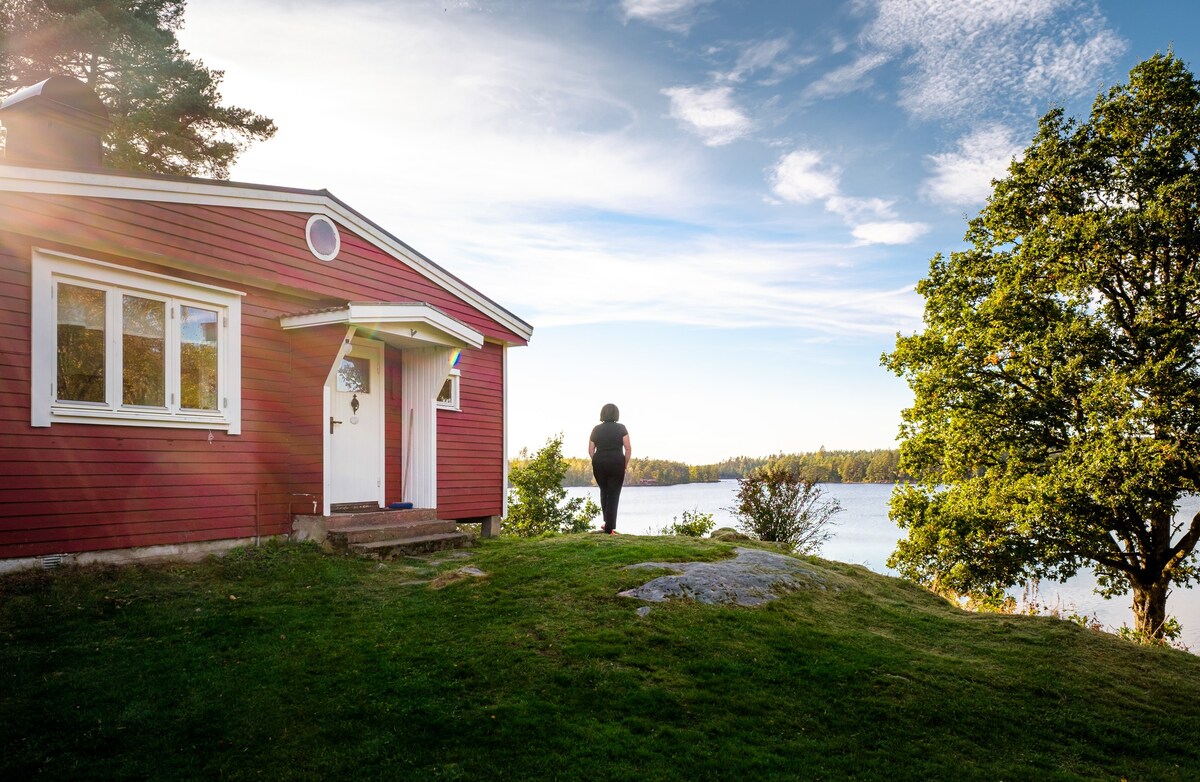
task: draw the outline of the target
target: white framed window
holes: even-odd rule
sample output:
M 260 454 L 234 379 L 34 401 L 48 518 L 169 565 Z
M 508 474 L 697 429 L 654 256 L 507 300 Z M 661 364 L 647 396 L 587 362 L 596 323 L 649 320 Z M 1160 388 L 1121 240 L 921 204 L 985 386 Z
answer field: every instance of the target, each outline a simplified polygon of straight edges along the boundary
M 42 428 L 59 422 L 218 429 L 240 434 L 240 292 L 44 250 L 33 251 L 32 299 L 31 425 Z
M 461 374 L 459 369 L 451 369 L 438 394 L 436 401 L 437 407 L 441 409 L 457 411 L 461 411 L 460 396 L 460 386 Z

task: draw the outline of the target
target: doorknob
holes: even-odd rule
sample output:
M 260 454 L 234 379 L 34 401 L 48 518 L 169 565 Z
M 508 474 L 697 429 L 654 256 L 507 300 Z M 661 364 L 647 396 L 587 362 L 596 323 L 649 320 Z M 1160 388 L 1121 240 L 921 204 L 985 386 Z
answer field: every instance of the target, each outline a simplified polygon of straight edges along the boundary
M 329 429 L 331 436 L 334 432 L 334 425 L 344 423 L 340 420 L 336 420 L 330 415 L 329 422 Z

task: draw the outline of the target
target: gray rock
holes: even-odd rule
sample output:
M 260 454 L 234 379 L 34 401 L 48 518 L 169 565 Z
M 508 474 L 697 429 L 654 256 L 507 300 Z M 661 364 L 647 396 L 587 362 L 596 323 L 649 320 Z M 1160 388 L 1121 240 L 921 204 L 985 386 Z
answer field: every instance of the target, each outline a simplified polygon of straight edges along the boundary
M 825 578 L 796 558 L 781 553 L 740 547 L 735 549 L 736 558 L 714 562 L 694 562 L 674 563 L 650 562 L 631 565 L 625 569 L 662 569 L 674 571 L 672 575 L 662 576 L 636 588 L 620 592 L 620 596 L 655 602 L 681 598 L 692 599 L 705 604 L 735 604 L 745 606 L 759 605 L 789 593 L 805 589 L 825 590 Z

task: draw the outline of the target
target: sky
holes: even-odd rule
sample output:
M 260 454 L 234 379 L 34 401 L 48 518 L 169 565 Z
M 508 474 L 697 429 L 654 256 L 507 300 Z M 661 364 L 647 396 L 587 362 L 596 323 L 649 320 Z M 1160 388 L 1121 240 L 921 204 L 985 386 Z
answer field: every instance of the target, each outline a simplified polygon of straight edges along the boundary
M 231 171 L 233 181 L 327 190 L 534 327 L 530 345 L 509 350 L 509 447 L 534 451 L 561 432 L 566 456 L 582 456 L 602 404 L 617 403 L 637 456 L 707 464 L 738 455 L 896 447 L 901 412 L 913 400 L 906 384 L 879 365 L 898 335 L 920 331 L 923 302 L 914 290 L 934 255 L 961 249 L 967 222 L 985 203 L 991 184 L 1031 140 L 1039 117 L 1055 106 L 1084 118 L 1098 93 L 1124 80 L 1137 62 L 1168 49 L 1200 70 L 1200 4 L 1188 0 L 483 0 L 190 0 L 179 38 L 186 51 L 224 73 L 223 99 L 274 118 L 278 135 L 248 148 Z

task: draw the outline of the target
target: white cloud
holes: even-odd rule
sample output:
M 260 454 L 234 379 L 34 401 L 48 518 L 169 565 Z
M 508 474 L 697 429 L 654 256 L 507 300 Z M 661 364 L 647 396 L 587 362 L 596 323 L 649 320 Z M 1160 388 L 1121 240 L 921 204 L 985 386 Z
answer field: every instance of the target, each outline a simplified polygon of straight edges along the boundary
M 863 198 L 847 196 L 840 193 L 840 170 L 835 166 L 825 163 L 818 152 L 802 148 L 784 155 L 770 173 L 772 191 L 780 198 L 788 202 L 802 204 L 821 200 L 826 210 L 841 217 L 851 228 L 851 233 L 860 245 L 879 244 L 906 244 L 918 238 L 930 229 L 925 223 L 895 221 L 894 201 L 877 198 Z
M 642 72 L 635 63 L 615 63 L 588 49 L 525 29 L 506 29 L 488 15 L 447 17 L 415 6 L 294 4 L 282 15 L 279 0 L 209 0 L 190 9 L 185 46 L 203 54 L 210 66 L 226 68 L 225 99 L 271 115 L 281 126 L 276 139 L 251 147 L 234 170 L 237 180 L 303 187 L 324 187 L 535 326 L 653 321 L 721 327 L 744 326 L 810 329 L 826 334 L 891 334 L 918 324 L 921 304 L 908 286 L 884 289 L 829 268 L 840 257 L 839 270 L 851 265 L 856 246 L 848 241 L 763 242 L 734 232 L 705 240 L 670 228 L 662 233 L 588 222 L 589 215 L 635 215 L 634 227 L 662 217 L 696 220 L 713 200 L 686 149 L 634 134 L 638 113 L 620 97 Z M 839 195 L 837 169 L 802 150 L 780 162 L 779 197 L 825 200 Z M 688 115 L 713 139 L 745 132 L 749 122 L 733 103 L 732 93 L 697 89 L 691 97 L 709 95 L 710 114 Z M 842 208 L 872 220 L 888 219 L 881 201 L 844 199 Z M 255 45 L 266 30 L 290 45 L 266 49 Z M 345 62 L 362 62 L 362 52 L 372 52 L 371 68 L 346 69 Z M 381 51 L 380 40 L 407 42 Z
M 1079 95 L 1096 84 L 1104 67 L 1122 53 L 1126 44 L 1108 25 L 1093 0 L 928 0 L 877 0 L 878 14 L 863 34 L 864 51 L 855 62 L 833 71 L 809 87 L 808 95 L 828 98 L 870 85 L 869 74 L 884 61 L 902 58 L 908 67 L 899 96 L 900 106 L 920 119 L 957 119 L 1010 109 L 1014 102 L 1025 108 L 1043 109 L 1048 101 Z
M 977 129 L 960 139 L 955 150 L 929 156 L 934 174 L 923 184 L 922 193 L 934 202 L 950 206 L 963 206 L 983 203 L 991 193 L 993 179 L 1004 176 L 1010 163 L 1021 155 L 1023 147 L 1011 130 L 1001 125 L 989 125 Z
M 1079 40 L 1055 41 L 1043 39 L 1037 42 L 1031 53 L 1032 64 L 1025 77 L 1024 89 L 1031 95 L 1080 94 L 1096 88 L 1095 79 L 1099 66 L 1118 56 L 1125 48 L 1124 42 L 1113 32 L 1098 26 L 1102 20 L 1092 19 L 1085 20 L 1084 25 L 1099 27 L 1092 34 Z
M 800 65 L 812 62 L 814 58 L 785 57 L 791 46 L 787 37 L 776 37 L 747 44 L 741 51 L 733 69 L 727 73 L 716 75 L 720 81 L 739 82 L 745 79 L 748 75 L 758 71 L 770 70 L 772 75 L 769 79 L 772 83 L 782 76 L 791 72 Z
M 856 198 L 838 195 L 828 198 L 825 204 L 827 210 L 839 215 L 849 222 L 856 222 L 866 215 L 878 218 L 894 218 L 895 214 L 892 207 L 895 202 L 877 198 Z
M 910 243 L 929 231 L 929 225 L 917 222 L 885 221 L 883 222 L 868 222 L 855 225 L 852 230 L 852 235 L 863 244 L 874 244 L 897 245 Z
M 621 0 L 621 7 L 627 20 L 637 20 L 675 31 L 684 32 L 690 27 L 692 15 L 695 9 L 713 0 Z
M 889 55 L 877 52 L 864 55 L 853 62 L 827 73 L 807 88 L 804 93 L 809 97 L 826 98 L 848 93 L 861 89 L 868 84 L 870 73 L 892 59 Z
M 916 328 L 922 306 L 911 285 L 890 289 L 875 287 L 846 270 L 832 270 L 828 260 L 853 249 L 844 244 L 771 242 L 730 235 L 688 240 L 608 232 L 586 236 L 575 227 L 540 223 L 494 225 L 489 232 L 477 232 L 467 254 L 487 261 L 459 269 L 540 327 L 628 322 L 648 322 L 730 328 L 794 328 L 841 336 L 852 334 L 892 335 L 898 330 Z
M 696 203 L 692 163 L 678 150 L 653 140 L 634 138 L 629 131 L 641 120 L 622 96 L 637 67 L 619 68 L 594 51 L 527 30 L 505 28 L 485 14 L 444 14 L 441 8 L 414 4 L 295 4 L 284 14 L 275 0 L 211 0 L 190 9 L 183 43 L 199 39 L 208 64 L 227 70 L 222 92 L 230 103 L 249 106 L 275 119 L 281 129 L 271 142 L 254 145 L 244 154 L 234 172 L 237 179 L 329 189 L 424 249 L 426 228 L 450 212 L 482 218 L 543 206 L 675 214 Z M 257 45 L 266 30 L 289 45 L 268 48 Z M 344 63 L 363 63 L 363 52 L 371 52 L 371 65 L 348 69 Z M 404 41 L 404 45 L 380 48 L 379 41 Z M 302 83 L 303 90 L 280 87 Z
M 825 165 L 817 152 L 811 150 L 799 149 L 788 153 L 782 157 L 771 172 L 771 186 L 774 193 L 786 201 L 797 203 L 804 203 L 832 198 L 838 195 L 840 171 L 834 166 Z
M 700 136 L 708 146 L 723 146 L 746 136 L 754 127 L 750 120 L 733 101 L 731 87 L 719 87 L 708 89 L 693 87 L 675 87 L 662 90 L 662 94 L 670 97 L 670 116 L 685 125 L 688 130 Z

